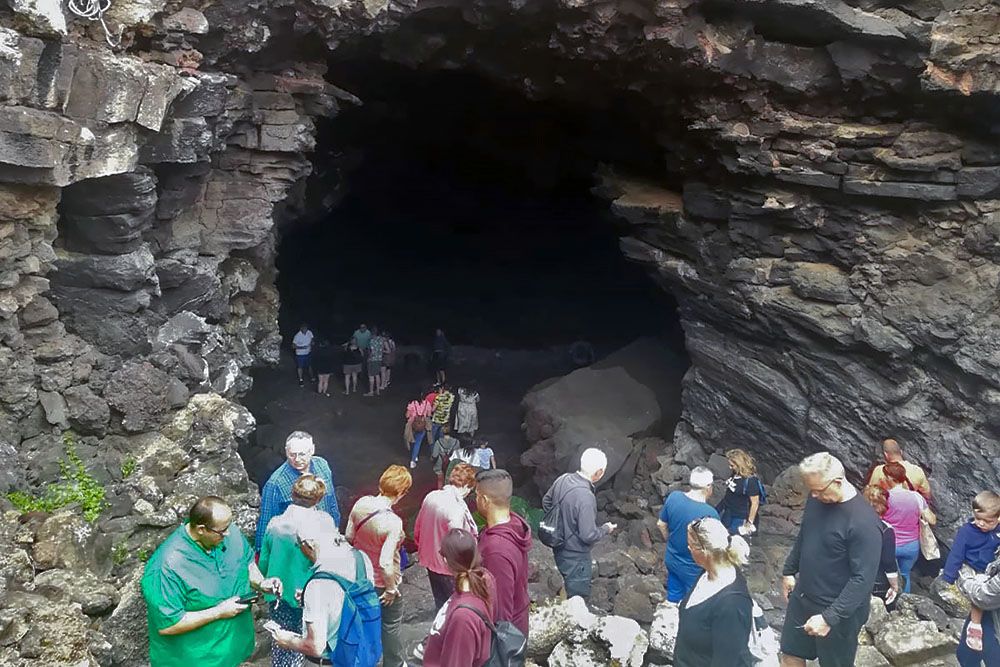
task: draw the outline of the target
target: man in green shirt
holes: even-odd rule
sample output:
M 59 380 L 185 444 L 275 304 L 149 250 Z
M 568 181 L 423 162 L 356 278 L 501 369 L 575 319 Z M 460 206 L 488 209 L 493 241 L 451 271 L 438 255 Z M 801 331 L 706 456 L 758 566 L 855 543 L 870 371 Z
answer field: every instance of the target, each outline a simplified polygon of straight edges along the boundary
M 146 602 L 151 667 L 235 667 L 249 658 L 254 648 L 253 618 L 248 605 L 239 603 L 239 598 L 251 595 L 253 590 L 281 594 L 281 581 L 275 578 L 265 580 L 254 562 L 253 549 L 237 527 L 232 526 L 232 509 L 219 497 L 207 496 L 198 500 L 191 508 L 188 521 L 176 529 L 159 547 L 146 564 L 141 587 Z

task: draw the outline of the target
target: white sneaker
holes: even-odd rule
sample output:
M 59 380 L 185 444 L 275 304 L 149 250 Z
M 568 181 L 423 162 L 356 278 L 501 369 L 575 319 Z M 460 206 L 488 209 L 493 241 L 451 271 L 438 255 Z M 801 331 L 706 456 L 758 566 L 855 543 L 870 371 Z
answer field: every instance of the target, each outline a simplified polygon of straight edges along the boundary
M 415 460 L 411 460 L 410 464 L 410 468 L 413 469 L 415 469 L 417 465 L 417 463 Z

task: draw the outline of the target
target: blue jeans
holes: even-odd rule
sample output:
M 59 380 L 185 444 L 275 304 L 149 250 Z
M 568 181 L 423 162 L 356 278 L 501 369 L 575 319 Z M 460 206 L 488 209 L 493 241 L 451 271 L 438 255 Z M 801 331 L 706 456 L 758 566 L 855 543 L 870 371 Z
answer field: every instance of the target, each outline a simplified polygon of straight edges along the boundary
M 668 569 L 668 574 L 666 586 L 667 598 L 668 602 L 680 602 L 692 590 L 703 570 L 699 570 L 693 575 L 679 569 Z
M 412 446 L 411 453 L 411 461 L 416 461 L 418 458 L 419 451 L 422 443 L 426 435 L 426 431 L 421 431 L 414 434 L 414 442 Z
M 444 424 L 440 424 L 435 422 L 431 422 L 431 443 L 435 442 L 441 437 Z
M 731 536 L 732 535 L 737 535 L 739 529 L 748 519 L 744 517 L 731 517 L 729 521 L 727 528 Z
M 994 612 L 985 611 L 983 615 L 982 627 L 983 631 L 983 652 L 975 652 L 966 645 L 965 641 L 969 620 L 967 620 L 962 630 L 956 655 L 961 667 L 982 667 L 985 663 L 985 667 L 992 667 L 1000 664 L 1000 645 L 997 638 L 997 629 L 994 623 Z
M 911 589 L 910 573 L 913 567 L 920 555 L 920 550 L 919 539 L 896 547 L 896 557 L 900 575 L 903 579 L 905 583 L 902 592 L 909 593 Z
M 554 549 L 553 554 L 558 570 L 563 577 L 567 598 L 578 596 L 587 601 L 591 593 L 592 567 L 591 553 Z

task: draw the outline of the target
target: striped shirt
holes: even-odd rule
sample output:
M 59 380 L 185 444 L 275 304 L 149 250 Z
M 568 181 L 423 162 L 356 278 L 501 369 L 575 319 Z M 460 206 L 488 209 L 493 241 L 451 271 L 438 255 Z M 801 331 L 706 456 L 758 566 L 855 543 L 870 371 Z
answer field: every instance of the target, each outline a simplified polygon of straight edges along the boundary
M 255 536 L 255 550 L 260 553 L 268 523 L 275 517 L 283 513 L 291 504 L 291 487 L 301 474 L 289 465 L 287 461 L 276 469 L 262 489 L 260 513 Z M 316 507 L 330 514 L 339 528 L 341 518 L 336 497 L 332 473 L 328 463 L 322 457 L 312 456 L 308 472 L 323 480 L 327 488 L 327 493 Z

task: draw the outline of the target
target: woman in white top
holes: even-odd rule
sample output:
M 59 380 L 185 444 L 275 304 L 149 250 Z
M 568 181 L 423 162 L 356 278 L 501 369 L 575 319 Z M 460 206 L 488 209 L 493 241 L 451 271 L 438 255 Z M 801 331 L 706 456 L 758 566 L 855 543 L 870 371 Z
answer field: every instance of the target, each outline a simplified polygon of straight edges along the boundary
M 752 602 L 746 582 L 738 568 L 747 563 L 749 551 L 747 542 L 737 535 L 731 535 L 719 520 L 707 517 L 692 522 L 688 528 L 688 544 L 694 562 L 705 570 L 691 591 L 680 603 L 678 634 L 675 648 L 674 667 L 750 667 L 752 663 L 748 643 L 753 622 L 752 613 Z
M 480 399 L 479 394 L 474 388 L 458 388 L 458 402 L 455 425 L 455 431 L 460 434 L 465 434 L 474 435 L 478 428 L 478 403 Z

